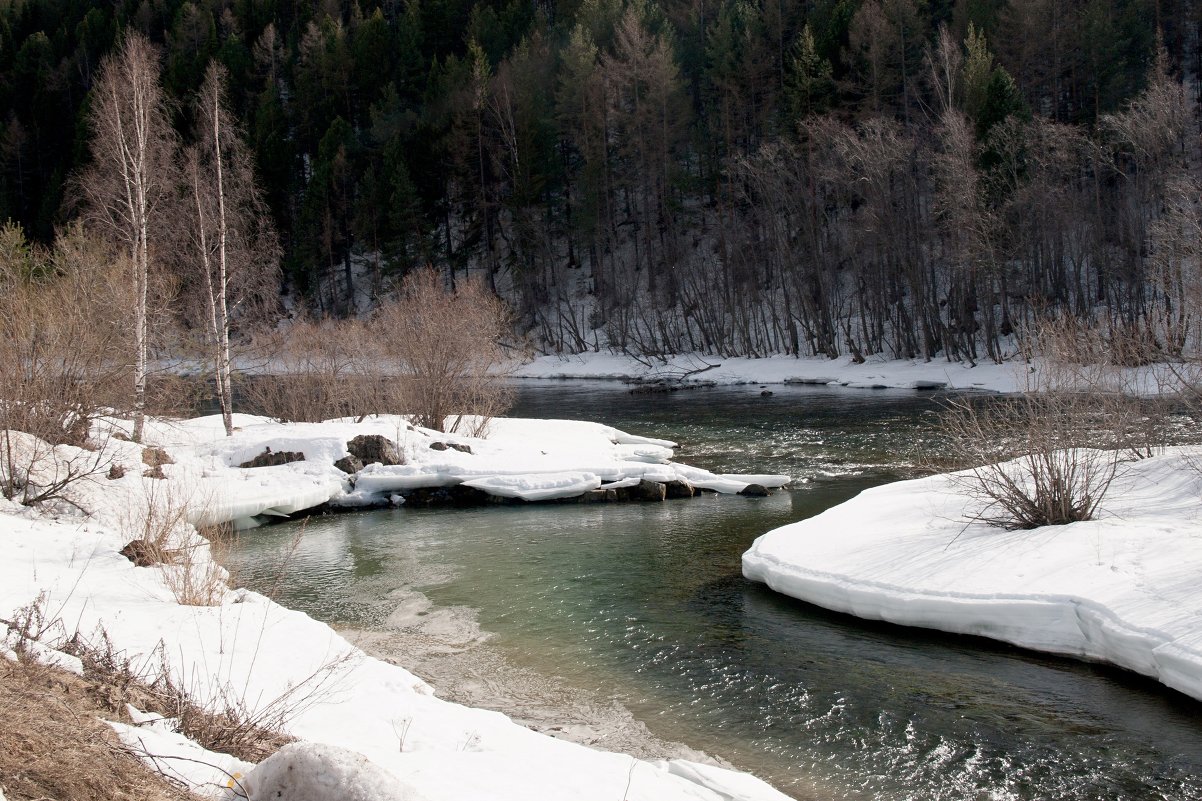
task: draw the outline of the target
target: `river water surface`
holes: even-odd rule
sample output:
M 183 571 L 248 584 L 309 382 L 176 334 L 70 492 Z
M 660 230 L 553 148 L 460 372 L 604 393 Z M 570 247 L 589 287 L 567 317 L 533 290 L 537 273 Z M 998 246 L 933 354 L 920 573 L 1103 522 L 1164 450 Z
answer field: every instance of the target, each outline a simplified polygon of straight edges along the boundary
M 762 499 L 712 495 L 657 504 L 503 507 L 461 510 L 398 509 L 311 520 L 283 582 L 278 581 L 278 556 L 295 531 L 290 524 L 245 534 L 232 559 L 245 584 L 274 594 L 277 600 L 345 629 L 386 631 L 417 593 L 425 603 L 413 615 L 452 609 L 466 615 L 510 665 L 626 709 L 659 737 L 685 743 L 759 775 L 798 799 L 960 799 L 1202 799 L 1202 705 L 1118 670 L 1045 657 L 978 640 L 858 621 L 795 602 L 741 578 L 739 557 L 757 535 L 777 526 L 816 514 L 868 487 L 914 474 L 918 452 L 929 437 L 938 398 L 925 393 L 796 387 L 730 387 L 636 396 L 611 383 L 524 384 L 513 416 L 587 418 L 634 433 L 680 441 L 678 460 L 723 472 L 787 473 L 797 480 L 793 488 Z

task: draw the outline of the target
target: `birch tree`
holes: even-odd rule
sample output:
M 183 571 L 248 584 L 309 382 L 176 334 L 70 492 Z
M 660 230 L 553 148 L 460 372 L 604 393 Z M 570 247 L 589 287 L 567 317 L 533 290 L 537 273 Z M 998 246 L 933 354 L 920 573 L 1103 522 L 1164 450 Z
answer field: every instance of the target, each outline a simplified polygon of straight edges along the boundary
M 279 250 L 276 236 L 253 174 L 252 157 L 227 106 L 225 96 L 227 77 L 225 68 L 213 61 L 209 66 L 196 103 L 196 143 L 188 148 L 186 159 L 190 206 L 190 237 L 195 264 L 199 271 L 204 316 L 213 356 L 216 390 L 227 435 L 232 435 L 231 327 L 236 317 L 246 320 L 265 307 L 273 287 L 279 284 Z
M 166 103 L 159 81 L 158 56 L 150 42 L 140 34 L 130 32 L 116 52 L 104 58 L 93 94 L 90 118 L 92 164 L 82 176 L 81 184 L 88 220 L 129 253 L 133 294 L 133 441 L 141 441 L 145 413 L 149 330 L 148 289 L 155 258 L 155 245 L 162 237 L 161 219 L 174 187 L 176 140 L 168 119 Z

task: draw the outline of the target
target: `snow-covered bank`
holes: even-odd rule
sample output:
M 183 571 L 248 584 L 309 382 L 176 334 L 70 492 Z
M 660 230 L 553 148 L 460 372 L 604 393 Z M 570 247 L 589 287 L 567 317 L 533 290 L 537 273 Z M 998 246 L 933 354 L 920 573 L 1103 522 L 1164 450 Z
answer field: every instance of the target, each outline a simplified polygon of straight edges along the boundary
M 323 504 L 350 507 L 401 501 L 401 495 L 412 490 L 466 485 L 498 497 L 536 501 L 574 498 L 596 490 L 619 489 L 644 482 L 685 482 L 694 488 L 737 493 L 752 483 L 771 488 L 783 486 L 791 477 L 771 475 L 719 475 L 670 461 L 676 443 L 632 435 L 596 423 L 562 420 L 493 419 L 486 439 L 478 439 L 414 428 L 397 416 L 372 416 L 360 422 L 346 420 L 312 424 L 280 424 L 247 415 L 235 415 L 236 436 L 224 438 L 217 416 L 187 421 L 149 421 L 147 441 L 164 447 L 176 461 L 164 469 L 187 489 L 194 522 L 203 524 L 231 520 L 244 529 L 267 517 L 288 515 Z M 351 476 L 334 465 L 348 455 L 347 444 L 356 437 L 380 437 L 395 446 L 398 465 L 369 464 Z M 237 466 L 267 452 L 301 454 L 304 460 L 243 470 Z M 129 468 L 136 469 L 140 457 L 132 456 Z
M 1024 379 L 1025 365 L 1017 363 L 996 364 L 983 361 L 975 366 L 938 360 L 929 361 L 889 360 L 873 357 L 858 365 L 847 356 L 833 360 L 819 357 L 799 358 L 788 356 L 724 358 L 691 354 L 669 357 L 666 361 L 651 359 L 645 362 L 623 354 L 586 352 L 568 356 L 541 356 L 516 368 L 513 374 L 521 378 L 577 378 L 639 380 L 663 378 L 713 382 L 719 384 L 771 384 L 794 383 L 837 385 L 860 388 L 950 389 L 1014 392 L 1026 387 Z
M 563 421 L 496 420 L 490 438 L 477 440 L 410 428 L 398 417 L 308 425 L 283 425 L 240 415 L 235 437 L 225 438 L 216 417 L 183 422 L 154 421 L 147 426 L 146 443 L 162 448 L 174 462 L 160 466 L 164 479 L 149 477 L 142 447 L 113 438 L 105 442 L 115 470 L 78 481 L 70 488 L 71 503 L 34 510 L 0 498 L 0 618 L 39 600 L 46 618 L 60 622 L 51 635 L 80 634 L 96 642 L 102 631 L 119 654 L 148 675 L 164 668 L 200 702 L 244 704 L 251 713 L 288 706 L 287 732 L 303 740 L 343 748 L 370 759 L 394 784 L 396 797 L 434 801 L 567 799 L 632 800 L 779 801 L 786 797 L 751 776 L 682 760 L 641 760 L 539 735 L 500 714 L 441 701 L 426 683 L 403 668 L 367 656 L 324 624 L 248 590 L 218 590 L 212 606 L 188 606 L 177 602 L 184 571 L 205 575 L 208 551 L 172 507 L 199 522 L 244 521 L 328 502 L 362 502 L 396 490 L 394 486 L 359 487 L 332 463 L 347 456 L 346 442 L 358 436 L 381 435 L 393 443 L 406 463 L 363 474 L 460 482 L 476 477 L 511 478 L 533 489 L 566 491 L 563 477 L 587 474 L 611 484 L 651 474 L 744 485 L 737 477 L 717 476 L 670 463 L 671 443 L 628 435 L 604 426 Z M 157 520 L 170 529 L 171 545 L 190 555 L 184 564 L 137 567 L 119 552 L 128 541 L 145 535 L 146 508 L 164 509 Z M 194 752 L 158 723 L 121 731 L 126 741 L 184 756 Z M 265 467 L 236 466 L 267 451 L 305 455 L 305 460 Z M 233 789 L 223 784 L 206 788 L 213 797 L 232 798 Z M 80 455 L 72 449 L 59 448 L 61 458 Z M 243 766 L 227 762 L 226 770 L 244 772 Z M 174 766 L 191 777 L 184 760 Z
M 1026 531 L 1006 531 L 966 521 L 972 502 L 951 477 L 937 476 L 881 486 L 816 516 L 763 534 L 743 556 L 743 575 L 788 595 L 826 608 L 869 619 L 988 637 L 1028 648 L 1114 664 L 1151 677 L 1194 698 L 1202 699 L 1202 488 L 1197 452 L 1175 449 L 1161 456 L 1125 465 L 1105 499 L 1098 520 Z

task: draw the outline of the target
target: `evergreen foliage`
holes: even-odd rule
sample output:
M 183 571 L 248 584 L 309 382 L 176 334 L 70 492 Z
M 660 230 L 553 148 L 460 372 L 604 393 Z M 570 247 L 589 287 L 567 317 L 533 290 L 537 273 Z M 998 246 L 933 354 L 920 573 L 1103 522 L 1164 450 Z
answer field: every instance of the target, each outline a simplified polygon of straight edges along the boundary
M 282 238 L 286 284 L 328 315 L 360 314 L 389 282 L 428 264 L 443 270 L 450 286 L 472 271 L 507 298 L 544 347 L 577 349 L 591 344 L 587 332 L 601 328 L 615 346 L 650 352 L 698 348 L 721 352 L 997 356 L 996 342 L 1033 306 L 1054 303 L 1084 315 L 1097 306 L 1154 331 L 1164 290 L 1146 285 L 1149 234 L 1159 215 L 1147 171 L 1165 176 L 1192 169 L 1185 144 L 1134 174 L 1089 152 L 1102 120 L 1126 112 L 1145 90 L 1159 39 L 1166 49 L 1167 74 L 1195 80 L 1200 5 L 1192 0 L 1007 0 L 729 0 L 702 6 L 671 0 L 583 0 L 552 4 L 519 0 L 361 0 L 299 4 L 278 0 L 27 0 L 0 4 L 0 215 L 43 243 L 80 211 L 68 179 L 88 168 L 87 121 L 98 66 L 129 30 L 143 33 L 163 49 L 161 80 L 182 138 L 193 130 L 190 107 L 212 59 L 229 71 L 229 109 L 244 125 L 263 195 Z M 972 246 L 940 217 L 940 188 L 949 142 L 930 62 L 940 26 L 947 26 L 964 59 L 953 98 L 976 140 L 956 143 L 958 170 L 976 170 Z

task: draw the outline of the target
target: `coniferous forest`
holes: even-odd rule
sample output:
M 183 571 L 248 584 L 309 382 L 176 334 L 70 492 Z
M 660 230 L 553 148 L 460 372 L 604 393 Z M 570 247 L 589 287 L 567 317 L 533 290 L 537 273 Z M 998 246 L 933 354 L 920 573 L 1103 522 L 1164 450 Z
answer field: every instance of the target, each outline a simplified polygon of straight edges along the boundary
M 1197 104 L 1202 9 L 1191 0 L 498 0 L 321 0 L 0 0 L 0 215 L 44 243 L 82 213 L 75 178 L 88 170 L 94 83 L 101 61 L 133 30 L 154 43 L 172 125 L 185 143 L 196 137 L 196 98 L 214 60 L 226 69 L 228 103 L 280 242 L 282 293 L 304 300 L 316 316 L 358 315 L 414 269 L 432 264 L 450 287 L 472 275 L 510 302 L 523 333 L 546 350 L 580 350 L 609 344 L 637 354 L 683 352 L 1001 359 L 1022 327 L 1041 314 L 1073 316 L 1156 357 L 1191 347 L 1202 306 L 1202 181 Z M 173 247 L 152 242 L 168 267 Z

